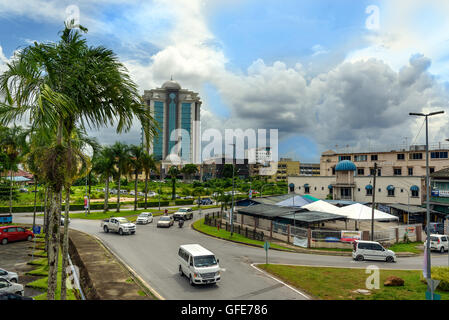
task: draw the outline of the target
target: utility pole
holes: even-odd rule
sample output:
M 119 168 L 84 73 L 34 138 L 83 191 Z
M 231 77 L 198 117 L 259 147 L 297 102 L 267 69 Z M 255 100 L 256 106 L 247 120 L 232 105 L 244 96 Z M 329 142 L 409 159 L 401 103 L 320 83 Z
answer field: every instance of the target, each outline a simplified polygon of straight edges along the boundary
M 374 241 L 374 219 L 375 201 L 376 182 L 377 168 L 377 164 L 375 161 L 374 166 L 374 176 L 373 183 L 372 202 L 372 213 L 371 232 L 371 241 Z
M 233 160 L 232 169 L 232 192 L 231 211 L 230 224 L 231 232 L 231 238 L 233 235 L 233 223 L 234 205 L 234 201 L 235 185 L 234 181 L 235 163 L 235 143 L 232 144 L 233 148 L 233 157 L 232 162 Z
M 431 292 L 431 298 L 433 301 L 433 295 L 431 283 L 431 266 L 430 243 L 430 203 L 429 205 L 430 197 L 430 190 L 429 167 L 429 163 L 428 140 L 428 117 L 434 115 L 443 114 L 445 111 L 439 111 L 437 112 L 433 112 L 428 114 L 418 113 L 409 113 L 409 115 L 417 116 L 421 116 L 425 117 L 426 127 L 426 194 L 426 226 L 427 231 L 426 244 L 426 278 L 428 285 L 428 292 Z

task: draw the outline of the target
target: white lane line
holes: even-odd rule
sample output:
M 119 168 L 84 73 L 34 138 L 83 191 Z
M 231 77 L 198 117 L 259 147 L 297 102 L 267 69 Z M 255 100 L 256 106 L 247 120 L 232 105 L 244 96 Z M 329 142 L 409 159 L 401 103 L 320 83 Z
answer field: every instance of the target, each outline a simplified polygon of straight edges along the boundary
M 273 276 L 255 266 L 255 263 L 252 263 L 251 266 L 260 272 L 271 278 L 276 281 L 282 284 L 295 292 L 303 297 L 308 300 L 312 300 L 310 297 L 298 290 L 289 285 Z
M 339 266 L 319 265 L 308 265 L 298 264 L 278 263 L 271 263 L 269 264 L 278 265 L 296 266 L 305 267 L 312 267 L 333 268 L 341 268 L 346 269 L 344 268 L 353 269 L 365 269 L 371 264 L 366 263 L 365 265 L 361 266 L 354 267 L 350 266 Z M 385 268 L 379 265 L 375 265 L 381 270 L 397 270 L 414 271 L 421 270 L 423 269 L 403 268 L 389 268 L 387 267 Z

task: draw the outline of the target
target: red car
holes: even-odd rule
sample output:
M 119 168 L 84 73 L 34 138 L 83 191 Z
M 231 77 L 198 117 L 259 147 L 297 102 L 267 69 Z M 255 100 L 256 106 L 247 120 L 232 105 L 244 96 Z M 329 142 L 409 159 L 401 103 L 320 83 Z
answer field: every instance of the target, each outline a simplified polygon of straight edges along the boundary
M 3 246 L 9 242 L 24 240 L 32 240 L 34 236 L 33 232 L 23 227 L 17 226 L 2 226 L 4 227 L 0 227 L 0 241 Z

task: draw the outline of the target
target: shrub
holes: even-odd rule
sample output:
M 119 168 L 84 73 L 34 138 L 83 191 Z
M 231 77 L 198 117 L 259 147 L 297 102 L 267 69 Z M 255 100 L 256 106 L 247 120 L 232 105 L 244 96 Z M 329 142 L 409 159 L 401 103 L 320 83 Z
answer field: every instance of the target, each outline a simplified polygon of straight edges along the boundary
M 440 280 L 440 282 L 437 288 L 443 291 L 449 291 L 449 267 L 440 266 L 436 266 L 431 268 L 432 279 L 439 280 Z

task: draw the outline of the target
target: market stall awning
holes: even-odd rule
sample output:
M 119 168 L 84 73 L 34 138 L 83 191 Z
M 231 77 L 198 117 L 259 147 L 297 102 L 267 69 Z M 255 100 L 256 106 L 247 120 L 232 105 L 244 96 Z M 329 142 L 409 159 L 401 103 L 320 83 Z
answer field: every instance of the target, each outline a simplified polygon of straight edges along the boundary
M 359 220 L 372 220 L 372 208 L 361 204 L 354 204 L 340 208 L 340 214 L 345 216 L 349 219 L 361 221 Z M 393 215 L 374 209 L 374 220 L 385 220 L 383 221 L 392 220 L 398 220 L 399 218 Z

